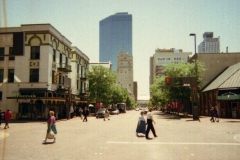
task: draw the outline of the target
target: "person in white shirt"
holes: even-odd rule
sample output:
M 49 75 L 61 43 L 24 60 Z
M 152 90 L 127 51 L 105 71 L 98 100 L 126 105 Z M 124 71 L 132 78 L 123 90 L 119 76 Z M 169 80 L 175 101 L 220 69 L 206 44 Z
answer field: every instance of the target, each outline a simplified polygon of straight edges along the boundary
M 152 112 L 152 108 L 150 108 L 148 113 L 147 114 L 147 125 L 146 136 L 145 134 L 146 139 L 152 139 L 148 137 L 149 131 L 151 130 L 155 138 L 156 137 L 158 136 L 156 135 L 154 127 L 152 122 L 154 122 L 155 125 L 155 121 L 153 119 Z

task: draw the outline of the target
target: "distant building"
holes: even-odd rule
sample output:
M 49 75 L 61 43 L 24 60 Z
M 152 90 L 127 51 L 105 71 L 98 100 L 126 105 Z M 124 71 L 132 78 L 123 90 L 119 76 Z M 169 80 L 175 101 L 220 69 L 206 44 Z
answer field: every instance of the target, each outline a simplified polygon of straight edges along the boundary
M 71 82 L 72 94 L 76 96 L 75 98 L 82 98 L 85 96 L 86 98 L 86 91 L 89 86 L 89 84 L 86 77 L 86 70 L 88 70 L 89 64 L 89 58 L 80 50 L 77 47 L 73 46 L 72 48 L 71 46 L 72 57 L 71 62 L 72 72 L 68 73 L 71 78 Z
M 189 52 L 182 52 L 182 49 L 176 50 L 173 48 L 171 49 L 157 49 L 155 50 L 155 54 L 151 57 L 150 58 L 150 80 L 149 78 L 150 85 L 154 83 L 154 79 L 155 77 L 164 75 L 163 71 L 162 73 L 163 65 L 166 64 L 172 63 L 177 65 L 178 63 L 182 62 L 186 62 L 188 61 L 188 57 L 193 53 Z
M 97 63 L 89 63 L 89 68 L 91 69 L 92 66 L 102 66 L 111 70 L 112 70 L 112 63 L 110 62 L 101 62 Z
M 117 13 L 108 17 L 104 19 L 99 22 L 99 52 L 99 62 L 106 62 L 111 61 L 112 65 L 112 70 L 115 71 L 117 70 L 117 57 L 120 51 L 124 51 L 125 53 L 129 53 L 129 55 L 132 55 L 132 15 L 127 13 L 128 12 L 120 12 L 122 13 Z
M 201 42 L 198 46 L 198 53 L 220 53 L 220 37 L 216 38 L 213 38 L 213 32 L 205 32 L 203 35 L 203 40 L 204 38 L 203 42 Z
M 134 94 L 133 89 L 133 57 L 131 55 L 127 54 L 122 51 L 119 54 L 118 58 L 117 56 L 117 67 L 116 76 L 117 74 L 116 83 L 118 84 L 124 88 L 126 88 L 131 94 L 132 95 Z

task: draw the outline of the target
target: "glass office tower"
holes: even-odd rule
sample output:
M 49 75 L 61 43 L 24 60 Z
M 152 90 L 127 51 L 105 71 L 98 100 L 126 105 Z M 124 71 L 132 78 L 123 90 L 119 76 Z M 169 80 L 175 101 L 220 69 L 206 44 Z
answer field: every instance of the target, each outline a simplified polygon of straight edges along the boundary
M 125 51 L 123 52 L 130 54 L 128 55 L 132 55 L 132 15 L 127 12 L 120 12 L 122 13 L 117 13 L 108 17 L 104 19 L 99 22 L 99 32 L 100 30 L 99 39 L 99 61 L 102 62 L 107 62 L 111 61 L 112 65 L 112 70 L 115 71 L 117 70 L 117 56 L 119 55 L 120 51 Z

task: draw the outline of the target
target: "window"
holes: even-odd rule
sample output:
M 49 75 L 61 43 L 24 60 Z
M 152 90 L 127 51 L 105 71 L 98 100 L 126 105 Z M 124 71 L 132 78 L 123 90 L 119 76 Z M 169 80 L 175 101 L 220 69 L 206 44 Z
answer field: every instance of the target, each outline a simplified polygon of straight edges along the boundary
M 61 65 L 62 61 L 62 54 L 60 52 L 60 57 L 59 62 Z
M 5 49 L 4 48 L 0 48 L 0 56 L 5 54 Z M 0 57 L 0 61 L 3 61 L 4 59 L 4 57 Z
M 14 69 L 9 69 L 8 72 L 8 81 L 9 83 L 14 82 Z
M 9 55 L 14 55 L 13 54 L 13 47 L 9 47 Z M 9 60 L 15 60 L 15 57 L 13 56 L 14 57 L 10 56 L 9 56 Z
M 28 81 L 33 82 L 39 82 L 39 69 L 30 69 L 30 80 Z
M 2 92 L 0 92 L 0 100 L 2 100 Z
M 31 59 L 40 59 L 40 46 L 31 46 Z
M 66 56 L 65 61 L 66 67 L 68 64 L 68 56 L 67 58 Z
M 53 62 L 55 62 L 56 58 L 56 50 L 53 50 Z
M 3 82 L 4 76 L 4 69 L 0 69 L 0 82 Z

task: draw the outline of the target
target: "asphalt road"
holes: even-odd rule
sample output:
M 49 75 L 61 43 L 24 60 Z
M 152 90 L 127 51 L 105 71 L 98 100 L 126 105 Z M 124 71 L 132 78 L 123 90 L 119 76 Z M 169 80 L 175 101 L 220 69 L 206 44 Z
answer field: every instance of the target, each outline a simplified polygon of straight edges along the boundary
M 122 114 L 110 116 L 110 120 L 105 121 L 101 118 L 89 117 L 87 122 L 83 122 L 79 117 L 68 120 L 57 121 L 58 134 L 56 143 L 50 143 L 53 141 L 49 139 L 47 144 L 42 144 L 42 141 L 45 137 L 47 127 L 45 122 L 10 123 L 10 129 L 3 129 L 3 123 L 0 129 L 0 159 L 3 160 L 55 160 L 133 160 L 143 160 L 147 159 L 154 160 L 193 160 L 224 160 L 228 159 L 235 160 L 239 160 L 240 140 L 240 119 L 220 119 L 220 123 L 211 123 L 208 116 L 200 118 L 201 122 L 192 120 L 192 118 L 184 118 L 173 115 L 167 115 L 157 111 L 153 112 L 156 123 L 154 126 L 158 137 L 151 140 L 146 140 L 145 137 L 137 137 L 135 132 L 138 118 L 140 116 L 139 111 L 129 111 L 125 114 Z M 148 137 L 153 137 L 151 132 Z

